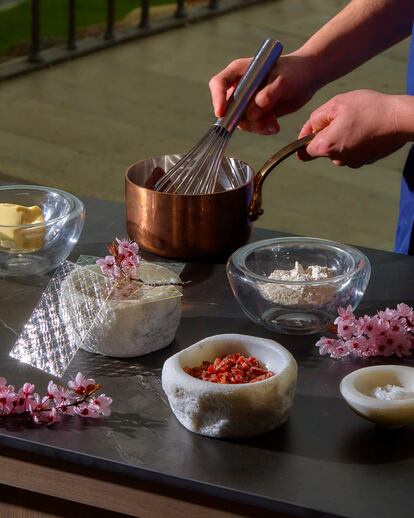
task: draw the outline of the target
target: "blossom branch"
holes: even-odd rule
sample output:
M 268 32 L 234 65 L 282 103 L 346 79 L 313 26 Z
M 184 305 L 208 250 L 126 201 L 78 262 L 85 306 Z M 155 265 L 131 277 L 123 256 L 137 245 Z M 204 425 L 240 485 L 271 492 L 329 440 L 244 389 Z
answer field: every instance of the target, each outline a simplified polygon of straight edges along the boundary
M 97 392 L 101 389 L 101 385 L 96 383 L 94 379 L 85 377 L 79 371 L 74 380 L 69 381 L 68 388 L 60 386 L 50 380 L 47 390 L 47 395 L 42 398 L 35 392 L 35 385 L 26 382 L 17 392 L 12 385 L 7 385 L 6 378 L 0 378 L 0 417 L 10 417 L 26 415 L 36 423 L 45 422 L 52 424 L 60 419 L 61 415 L 78 415 L 82 417 L 92 417 L 109 416 L 112 399 L 104 394 L 97 395 Z
M 378 311 L 376 315 L 371 317 L 367 315 L 357 318 L 354 314 L 351 306 L 338 309 L 338 316 L 334 322 L 336 329 L 337 338 L 322 337 L 316 344 L 321 355 L 329 354 L 331 358 L 337 359 L 351 355 L 357 357 L 390 356 L 394 354 L 400 357 L 405 356 L 411 356 L 414 350 L 414 311 L 412 307 L 402 303 L 397 305 L 396 309 L 387 309 L 383 311 Z

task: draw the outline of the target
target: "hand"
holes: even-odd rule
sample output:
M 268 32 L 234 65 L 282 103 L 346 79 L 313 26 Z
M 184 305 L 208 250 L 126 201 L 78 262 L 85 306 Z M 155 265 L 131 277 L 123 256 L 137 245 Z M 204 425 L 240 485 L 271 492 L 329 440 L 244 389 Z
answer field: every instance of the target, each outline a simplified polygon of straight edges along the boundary
M 333 98 L 313 112 L 301 131 L 299 137 L 315 132 L 319 132 L 306 148 L 297 153 L 300 160 L 309 160 L 320 157 L 329 157 L 335 165 L 341 166 L 346 165 L 352 168 L 358 168 L 363 165 L 372 163 L 394 152 L 404 145 L 408 140 L 399 122 L 402 114 L 407 112 L 407 107 L 404 101 L 405 96 L 387 95 L 371 90 L 360 90 L 344 93 Z M 413 115 L 411 111 L 411 120 Z
M 276 134 L 280 129 L 277 118 L 297 110 L 305 104 L 313 95 L 316 90 L 312 83 L 312 59 L 294 53 L 280 58 L 278 62 L 269 75 L 267 83 L 252 99 L 246 111 L 245 117 L 240 122 L 238 126 L 241 129 L 264 135 Z M 228 99 L 234 90 L 237 84 L 253 58 L 243 58 L 234 61 L 210 80 L 209 85 L 216 117 L 222 117 L 225 113 Z

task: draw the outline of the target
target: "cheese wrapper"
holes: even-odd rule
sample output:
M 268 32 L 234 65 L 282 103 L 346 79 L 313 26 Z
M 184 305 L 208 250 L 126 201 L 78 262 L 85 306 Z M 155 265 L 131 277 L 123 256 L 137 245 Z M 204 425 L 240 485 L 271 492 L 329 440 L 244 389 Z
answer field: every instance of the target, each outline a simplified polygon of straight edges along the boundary
M 42 247 L 44 243 L 45 231 L 44 225 L 37 225 L 33 228 L 18 228 L 22 225 L 39 224 L 45 223 L 41 208 L 37 206 L 27 207 L 10 203 L 0 203 L 0 247 L 9 251 L 30 252 L 37 250 Z

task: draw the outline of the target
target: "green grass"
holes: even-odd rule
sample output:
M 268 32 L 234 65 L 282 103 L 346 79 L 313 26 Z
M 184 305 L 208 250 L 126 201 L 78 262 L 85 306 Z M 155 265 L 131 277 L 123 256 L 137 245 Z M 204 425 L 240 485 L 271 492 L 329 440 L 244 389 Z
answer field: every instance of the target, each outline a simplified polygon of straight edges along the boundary
M 31 2 L 27 0 L 24 3 L 5 11 L 0 11 L 0 56 L 5 56 L 18 46 L 25 46 L 30 42 L 31 34 Z M 65 39 L 67 34 L 67 18 L 68 4 L 67 0 L 41 0 L 41 37 L 45 39 Z M 106 19 L 106 0 L 77 0 L 76 21 L 77 28 L 83 28 L 104 23 Z M 116 0 L 115 5 L 115 20 L 121 20 L 133 9 L 141 6 L 139 0 Z M 150 4 L 157 5 L 170 3 L 174 0 L 152 0 Z

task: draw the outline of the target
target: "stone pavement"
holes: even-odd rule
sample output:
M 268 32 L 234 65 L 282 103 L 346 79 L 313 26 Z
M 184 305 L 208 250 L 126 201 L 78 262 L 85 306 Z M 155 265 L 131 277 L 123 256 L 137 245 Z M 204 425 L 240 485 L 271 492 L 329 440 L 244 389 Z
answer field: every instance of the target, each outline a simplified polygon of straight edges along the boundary
M 253 54 L 265 37 L 274 36 L 283 41 L 286 52 L 292 51 L 345 4 L 343 0 L 275 0 L 210 20 L 127 44 L 0 84 L 0 179 L 13 179 L 58 187 L 79 194 L 120 201 L 124 198 L 123 172 L 130 163 L 153 155 L 186 151 L 204 134 L 213 121 L 208 85 L 209 78 L 232 59 Z M 400 176 L 407 148 L 373 165 L 356 171 L 333 166 L 323 159 L 303 164 L 292 157 L 273 172 L 264 187 L 264 214 L 256 225 L 281 231 L 328 238 L 350 243 L 392 250 L 397 212 Z M 278 136 L 264 137 L 238 132 L 232 138 L 228 153 L 248 162 L 255 168 L 259 167 L 279 148 L 295 139 L 310 111 L 337 93 L 358 88 L 372 88 L 391 93 L 403 93 L 408 42 L 404 42 L 366 64 L 354 72 L 324 88 L 304 109 L 281 120 L 282 131 Z

